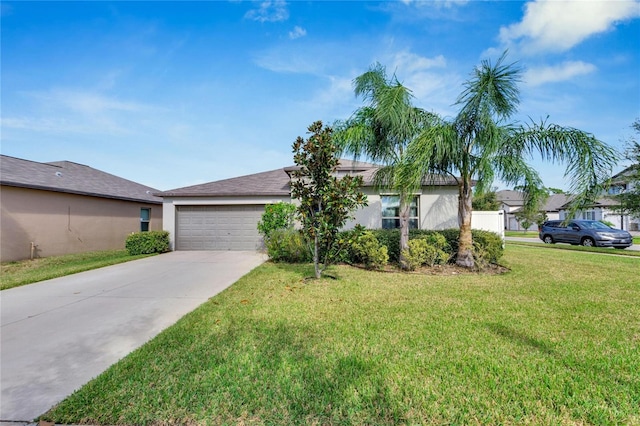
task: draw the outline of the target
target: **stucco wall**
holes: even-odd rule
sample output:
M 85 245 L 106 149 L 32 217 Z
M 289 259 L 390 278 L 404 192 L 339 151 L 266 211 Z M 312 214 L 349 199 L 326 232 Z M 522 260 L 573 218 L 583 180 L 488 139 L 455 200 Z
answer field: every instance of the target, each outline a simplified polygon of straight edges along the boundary
M 458 194 L 457 187 L 450 186 L 442 187 L 424 187 L 421 193 L 417 193 L 419 201 L 420 229 L 441 229 L 454 228 L 458 227 L 457 208 L 458 210 Z M 348 222 L 345 227 L 347 230 L 353 228 L 356 224 L 360 224 L 369 229 L 379 229 L 382 225 L 382 213 L 381 196 L 377 191 L 369 187 L 362 190 L 367 196 L 368 202 L 368 206 L 357 210 L 355 214 L 355 219 Z
M 140 208 L 151 208 L 150 230 L 162 230 L 162 205 L 125 201 L 39 190 L 2 186 L 0 192 L 1 218 L 1 234 L 0 261 L 28 259 L 31 255 L 31 243 L 36 244 L 35 257 L 43 257 L 99 250 L 123 249 L 126 238 L 130 233 L 140 231 Z

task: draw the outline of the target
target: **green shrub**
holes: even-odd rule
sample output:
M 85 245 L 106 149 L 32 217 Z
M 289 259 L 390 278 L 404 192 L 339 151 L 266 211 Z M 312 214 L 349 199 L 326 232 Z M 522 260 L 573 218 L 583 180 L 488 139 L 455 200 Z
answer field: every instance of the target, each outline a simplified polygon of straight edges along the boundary
M 503 242 L 501 237 L 497 234 L 489 231 L 479 230 L 472 230 L 473 236 L 473 250 L 474 258 L 480 266 L 488 264 L 497 264 L 499 260 L 504 254 Z
M 362 260 L 354 250 L 354 244 L 359 237 L 365 232 L 368 232 L 364 226 L 358 224 L 352 229 L 344 231 L 340 231 L 337 238 L 338 242 L 339 252 L 337 256 L 337 261 L 351 264 L 362 263 Z
M 387 251 L 389 259 L 389 262 L 397 263 L 399 261 L 400 249 L 399 241 L 400 237 L 400 231 L 397 229 L 377 229 L 371 231 L 381 245 L 387 247 Z
M 408 249 L 403 250 L 402 253 L 405 259 L 407 269 L 414 270 L 427 262 L 428 252 L 437 250 L 434 247 L 429 245 L 425 239 L 419 238 L 417 239 L 409 240 L 408 245 Z
M 127 238 L 125 243 L 125 247 L 129 254 L 133 256 L 134 255 L 158 253 L 164 253 L 169 251 L 169 233 L 166 231 L 150 231 L 146 232 L 139 232 L 130 234 Z
M 382 269 L 387 265 L 389 257 L 387 251 L 387 247 L 380 244 L 374 234 L 370 231 L 366 231 L 352 239 L 350 251 L 353 254 L 352 263 L 361 263 L 368 269 Z
M 263 235 L 265 240 L 268 240 L 272 232 L 279 229 L 289 229 L 293 227 L 296 211 L 296 207 L 289 203 L 280 202 L 273 204 L 267 204 L 265 207 L 265 211 L 257 225 L 258 232 Z
M 302 263 L 307 262 L 311 260 L 311 254 L 300 231 L 292 229 L 276 229 L 271 232 L 270 236 L 266 242 L 267 253 L 271 260 L 275 262 Z
M 503 254 L 503 243 L 501 237 L 497 234 L 492 232 L 473 229 L 472 234 L 474 245 L 474 256 L 480 263 L 497 263 Z M 428 242 L 447 253 L 449 262 L 454 262 L 455 260 L 458 248 L 459 229 L 455 228 L 440 230 L 424 230 L 416 229 L 410 230 L 409 239 L 427 238 Z M 380 229 L 372 231 L 380 243 L 387 247 L 390 262 L 398 263 L 399 259 L 400 249 L 399 244 L 400 232 L 396 229 Z M 447 243 L 442 245 L 442 237 Z
M 408 243 L 409 248 L 403 252 L 409 270 L 414 270 L 422 265 L 433 266 L 437 264 L 446 264 L 451 256 L 442 248 L 446 247 L 446 240 L 441 234 L 435 233 L 423 237 L 411 239 Z
M 446 251 L 450 251 L 450 247 L 448 242 L 445 236 L 439 232 L 434 231 L 420 238 L 425 239 L 429 245 L 434 247 L 439 250 Z

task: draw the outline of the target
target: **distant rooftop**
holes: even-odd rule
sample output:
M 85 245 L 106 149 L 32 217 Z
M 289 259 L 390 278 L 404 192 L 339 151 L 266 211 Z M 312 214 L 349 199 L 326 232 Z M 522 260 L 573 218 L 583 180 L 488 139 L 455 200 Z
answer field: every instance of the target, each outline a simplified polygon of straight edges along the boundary
M 0 154 L 0 185 L 51 191 L 131 201 L 160 204 L 162 199 L 154 195 L 159 190 L 80 164 L 67 161 L 60 161 L 44 163 L 21 159 Z

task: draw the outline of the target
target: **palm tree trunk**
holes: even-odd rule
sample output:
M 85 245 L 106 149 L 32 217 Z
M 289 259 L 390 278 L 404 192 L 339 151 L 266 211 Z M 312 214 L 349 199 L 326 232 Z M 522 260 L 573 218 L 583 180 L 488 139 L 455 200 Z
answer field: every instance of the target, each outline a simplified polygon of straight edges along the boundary
M 459 213 L 458 218 L 460 230 L 459 237 L 459 244 L 456 262 L 457 265 L 468 268 L 473 268 L 475 264 L 472 250 L 473 246 L 471 229 L 472 207 L 472 195 L 471 178 L 463 177 L 459 187 Z
M 401 196 L 400 199 L 399 213 L 400 227 L 400 249 L 399 262 L 402 269 L 408 269 L 408 265 L 405 258 L 404 253 L 405 250 L 408 250 L 409 232 L 409 219 L 410 205 L 408 201 L 406 196 Z

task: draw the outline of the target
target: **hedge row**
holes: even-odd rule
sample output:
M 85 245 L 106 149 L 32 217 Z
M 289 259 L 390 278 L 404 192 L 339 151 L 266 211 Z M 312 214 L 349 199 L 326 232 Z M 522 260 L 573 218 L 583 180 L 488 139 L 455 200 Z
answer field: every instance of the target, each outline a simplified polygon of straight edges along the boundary
M 501 238 L 498 234 L 488 231 L 472 229 L 472 233 L 474 258 L 479 262 L 496 264 L 503 254 L 503 242 Z M 400 231 L 397 229 L 380 229 L 372 231 L 380 243 L 387 247 L 390 262 L 398 262 L 400 251 Z M 458 248 L 459 229 L 454 228 L 442 230 L 410 230 L 409 240 L 428 236 L 437 233 L 442 235 L 446 238 L 448 247 L 447 252 L 452 256 L 450 261 L 454 262 Z
M 390 230 L 368 230 L 361 227 L 355 229 L 341 232 L 338 237 L 341 242 L 341 247 L 338 257 L 340 261 L 355 264 L 361 264 L 375 268 L 380 267 L 380 263 L 388 261 L 392 263 L 398 263 L 400 252 L 400 231 L 396 229 Z M 305 244 L 303 235 L 297 230 L 282 230 L 274 234 L 275 238 L 271 238 L 267 245 L 267 252 L 272 260 L 293 263 L 310 261 L 309 245 Z M 474 259 L 480 264 L 496 264 L 503 255 L 503 242 L 500 236 L 492 232 L 479 230 L 472 230 Z M 459 229 L 448 229 L 444 230 L 410 230 L 409 240 L 420 239 L 437 240 L 436 234 L 442 235 L 447 243 L 438 244 L 437 249 L 442 251 L 448 255 L 449 262 L 455 262 L 458 248 Z M 379 250 L 384 246 L 384 254 Z
M 165 231 L 149 231 L 147 232 L 143 232 L 133 233 L 128 236 L 125 243 L 125 247 L 130 255 L 134 255 L 158 253 L 164 253 L 169 251 L 169 232 Z

